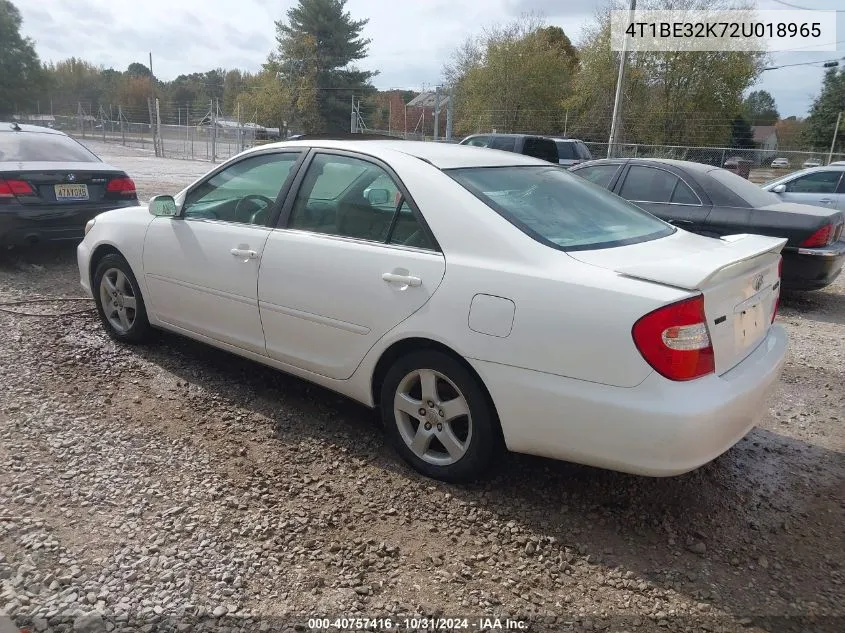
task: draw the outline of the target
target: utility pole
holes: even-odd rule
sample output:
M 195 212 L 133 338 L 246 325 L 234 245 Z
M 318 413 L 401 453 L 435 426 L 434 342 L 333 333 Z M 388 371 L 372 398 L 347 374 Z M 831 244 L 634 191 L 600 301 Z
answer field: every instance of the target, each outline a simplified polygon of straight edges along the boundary
M 628 53 L 627 49 L 628 37 L 623 32 L 623 41 L 618 74 L 612 121 L 611 130 L 608 145 L 608 158 L 614 157 L 616 146 L 621 125 L 621 106 L 624 83 L 625 71 Z M 633 19 L 633 14 L 636 8 L 636 0 L 630 0 L 629 13 L 630 11 L 629 19 Z
M 158 98 L 155 99 L 156 123 L 156 135 L 158 139 L 159 151 L 161 156 L 164 156 L 163 142 L 161 136 L 161 128 L 160 103 Z
M 357 121 L 355 107 L 355 99 L 354 94 L 351 98 L 351 109 L 350 128 L 350 132 L 354 134 L 357 130 Z
M 126 143 L 125 132 L 124 121 L 124 117 L 122 111 L 122 105 L 118 105 L 118 114 L 122 143 L 125 147 Z
M 156 102 L 155 93 L 152 59 L 152 55 L 150 51 L 149 56 L 150 86 L 151 94 L 149 104 L 150 123 L 155 155 L 159 157 L 159 145 L 155 125 L 153 107 Z
M 438 84 L 435 88 L 434 122 L 434 126 L 433 137 L 434 141 L 439 141 L 439 126 L 440 104 L 440 87 Z
M 217 131 L 217 112 L 216 112 L 214 100 L 212 98 L 210 105 L 210 110 L 212 129 L 211 152 L 211 161 L 216 163 L 216 153 Z
M 454 113 L 454 91 L 453 86 L 450 86 L 449 90 L 447 106 L 446 138 L 447 141 L 451 141 L 453 135 Z
M 841 119 L 842 119 L 843 112 L 841 110 L 838 114 L 835 128 L 828 158 L 828 164 L 832 163 L 833 154 L 835 147 L 839 129 Z

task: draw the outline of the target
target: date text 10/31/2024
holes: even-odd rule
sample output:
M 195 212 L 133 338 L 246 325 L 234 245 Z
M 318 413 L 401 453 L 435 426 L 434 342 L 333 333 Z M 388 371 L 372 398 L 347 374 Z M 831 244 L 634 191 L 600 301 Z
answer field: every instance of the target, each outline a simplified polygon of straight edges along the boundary
M 354 630 L 379 631 L 401 631 L 405 630 L 418 631 L 481 631 L 504 630 L 519 631 L 528 629 L 528 622 L 516 619 L 491 617 L 469 618 L 437 618 L 411 617 L 393 618 L 386 617 L 382 618 L 312 618 L 307 621 L 307 631 Z

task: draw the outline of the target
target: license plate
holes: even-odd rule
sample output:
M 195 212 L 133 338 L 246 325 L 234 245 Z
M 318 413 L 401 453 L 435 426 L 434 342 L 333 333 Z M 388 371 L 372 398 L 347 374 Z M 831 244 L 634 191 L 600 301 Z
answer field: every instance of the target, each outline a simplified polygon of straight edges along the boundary
M 76 184 L 72 185 L 64 184 L 55 185 L 55 195 L 57 201 L 71 201 L 88 200 L 89 196 L 88 192 L 87 185 L 83 184 Z
M 764 309 L 765 303 L 761 300 L 760 302 L 749 306 L 737 314 L 735 330 L 737 349 L 744 349 L 758 340 L 764 333 L 769 324 L 769 320 L 766 315 Z

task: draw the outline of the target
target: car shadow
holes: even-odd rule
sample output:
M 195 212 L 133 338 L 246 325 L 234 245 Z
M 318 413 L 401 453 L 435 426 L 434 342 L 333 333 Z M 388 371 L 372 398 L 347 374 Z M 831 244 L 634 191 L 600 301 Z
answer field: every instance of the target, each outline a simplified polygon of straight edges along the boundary
M 768 631 L 841 631 L 842 620 L 820 618 L 813 621 L 802 619 L 821 591 L 834 592 L 830 579 L 842 565 L 845 534 L 836 542 L 819 543 L 841 526 L 842 514 L 830 515 L 830 499 L 837 499 L 840 510 L 845 509 L 845 455 L 765 428 L 757 428 L 726 454 L 692 473 L 672 478 L 646 478 L 536 457 L 511 455 L 497 465 L 493 477 L 473 484 L 452 485 L 426 480 L 406 466 L 386 443 L 375 412 L 321 387 L 169 332 L 160 334 L 158 344 L 135 349 L 139 355 L 180 379 L 198 385 L 217 398 L 236 401 L 247 410 L 265 417 L 271 426 L 272 441 L 293 447 L 305 438 L 342 445 L 349 458 L 363 460 L 407 482 L 425 482 L 466 503 L 482 507 L 504 524 L 516 526 L 521 535 L 553 539 L 571 552 L 572 564 L 601 571 L 610 585 L 621 588 L 626 571 L 647 587 L 631 591 L 658 601 L 659 591 L 686 595 L 701 605 L 702 611 L 689 619 L 692 626 L 720 630 L 728 613 Z M 502 545 L 522 550 L 527 544 L 518 537 Z M 754 596 L 769 596 L 764 604 L 749 601 L 750 585 Z M 831 553 L 822 559 L 815 555 L 819 550 Z
M 810 314 L 809 320 L 839 325 L 845 324 L 845 294 L 838 293 L 829 289 L 807 292 L 789 291 L 784 291 L 781 300 L 781 308 L 778 316 L 787 317 L 808 318 L 803 315 Z

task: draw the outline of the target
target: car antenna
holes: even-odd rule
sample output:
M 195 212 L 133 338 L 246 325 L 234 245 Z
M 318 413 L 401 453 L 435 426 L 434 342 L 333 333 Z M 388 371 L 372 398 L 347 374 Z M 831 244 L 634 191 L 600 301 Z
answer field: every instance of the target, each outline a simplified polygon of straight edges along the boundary
M 12 130 L 17 131 L 21 131 L 21 129 L 17 122 L 13 122 L 11 125 Z

